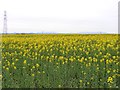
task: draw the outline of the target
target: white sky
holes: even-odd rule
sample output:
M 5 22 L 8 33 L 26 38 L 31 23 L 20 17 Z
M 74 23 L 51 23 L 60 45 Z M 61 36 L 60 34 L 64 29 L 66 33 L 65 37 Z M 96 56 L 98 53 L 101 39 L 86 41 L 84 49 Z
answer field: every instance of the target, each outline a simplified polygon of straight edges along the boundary
M 7 11 L 7 15 L 8 23 L 7 21 L 8 27 L 8 33 L 20 32 L 24 33 L 35 32 L 51 32 L 68 33 L 87 32 L 101 32 L 118 33 L 118 1 L 120 0 L 0 0 L 0 33 L 3 32 L 3 14 L 5 9 Z

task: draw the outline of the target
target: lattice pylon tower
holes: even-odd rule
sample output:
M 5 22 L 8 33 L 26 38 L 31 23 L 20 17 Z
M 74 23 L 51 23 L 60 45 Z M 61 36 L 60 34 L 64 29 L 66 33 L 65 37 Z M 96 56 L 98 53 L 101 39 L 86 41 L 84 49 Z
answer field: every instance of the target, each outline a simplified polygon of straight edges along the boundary
M 3 32 L 5 34 L 7 34 L 7 14 L 5 10 L 4 13 L 4 19 Z

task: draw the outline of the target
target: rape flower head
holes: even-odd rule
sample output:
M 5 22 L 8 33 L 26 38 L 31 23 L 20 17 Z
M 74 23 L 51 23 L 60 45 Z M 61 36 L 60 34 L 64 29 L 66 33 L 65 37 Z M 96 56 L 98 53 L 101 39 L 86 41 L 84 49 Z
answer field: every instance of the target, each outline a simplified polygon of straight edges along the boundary
M 45 73 L 45 71 L 42 72 Z
M 39 67 L 39 64 L 36 64 L 36 67 Z
M 9 69 L 10 68 L 6 68 L 7 72 Z
M 34 69 L 35 67 L 36 66 L 31 67 Z
M 82 83 L 82 80 L 78 81 L 81 83 Z
M 14 69 L 16 69 L 16 66 L 14 66 Z
M 31 76 L 34 77 L 36 75 L 32 74 Z
M 26 64 L 26 60 L 25 59 L 23 63 Z
M 108 82 L 112 83 L 113 79 L 112 77 L 108 77 L 107 83 Z
M 13 61 L 12 65 L 16 64 L 14 63 Z

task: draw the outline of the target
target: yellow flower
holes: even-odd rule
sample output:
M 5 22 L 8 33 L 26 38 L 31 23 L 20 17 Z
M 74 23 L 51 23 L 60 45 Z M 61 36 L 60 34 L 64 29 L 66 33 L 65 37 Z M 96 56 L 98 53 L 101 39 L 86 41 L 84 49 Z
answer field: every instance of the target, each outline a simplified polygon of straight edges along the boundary
M 10 62 L 8 60 L 8 66 L 10 66 Z
M 102 52 L 98 53 L 101 55 L 102 55 Z
M 109 62 L 108 58 L 106 61 L 106 64 L 110 63 Z
M 86 67 L 88 67 L 88 64 L 86 64 Z
M 58 63 L 55 64 L 58 65 Z
M 93 61 L 95 62 L 99 61 L 95 58 L 93 58 Z
M 72 62 L 75 60 L 71 57 L 69 60 Z
M 89 57 L 87 58 L 91 60 L 93 58 Z
M 107 70 L 107 73 L 110 73 L 110 70 Z
M 108 77 L 107 83 L 108 82 L 112 83 L 113 79 L 112 77 Z
M 91 81 L 92 80 L 95 78 L 91 77 Z
M 78 81 L 81 83 L 82 83 L 82 80 Z
M 104 60 L 105 59 L 101 59 L 100 62 L 103 62 Z
M 82 48 L 79 48 L 80 51 L 82 51 Z
M 116 72 L 116 70 L 113 70 L 113 72 Z
M 114 59 L 117 57 L 113 56 L 113 60 Z
M 87 61 L 87 58 L 85 58 L 85 61 Z
M 34 74 L 30 75 L 34 77 L 35 75 Z
M 26 64 L 26 60 L 25 59 L 23 63 Z
M 79 59 L 78 58 L 79 62 L 83 62 L 83 59 Z
M 9 70 L 9 68 L 6 68 L 6 70 Z
M 97 67 L 97 70 L 99 70 L 99 67 Z
M 64 58 L 65 57 L 61 56 L 60 55 L 59 60 L 63 60 Z
M 67 61 L 66 59 L 65 63 L 69 62 Z
M 18 61 L 18 59 L 14 60 L 17 61 Z
M 5 69 L 5 66 L 2 67 Z
M 62 85 L 57 86 L 60 88 L 61 86 Z
M 16 69 L 16 66 L 14 66 L 14 69 Z
M 35 67 L 36 66 L 31 67 L 34 69 Z
M 37 72 L 40 74 L 40 71 Z
M 27 67 L 22 67 L 25 69 Z
M 0 78 L 2 78 L 2 74 L 0 74 Z
M 39 67 L 39 64 L 36 64 L 36 67 Z
M 12 65 L 16 64 L 14 63 L 13 61 Z
M 88 81 L 87 84 L 90 84 Z

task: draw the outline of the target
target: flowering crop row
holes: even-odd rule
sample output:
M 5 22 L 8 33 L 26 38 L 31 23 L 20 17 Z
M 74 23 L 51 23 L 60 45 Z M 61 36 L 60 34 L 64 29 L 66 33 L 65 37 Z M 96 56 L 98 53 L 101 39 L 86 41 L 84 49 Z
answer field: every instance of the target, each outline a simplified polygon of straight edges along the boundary
M 119 68 L 118 70 L 119 65 L 119 61 L 118 53 L 119 55 L 118 40 L 118 36 L 116 35 L 83 35 L 75 34 L 71 35 L 67 34 L 64 35 L 60 34 L 56 35 L 54 34 L 46 35 L 48 34 L 35 35 L 37 34 L 29 35 L 31 34 L 27 34 L 23 35 L 3 35 L 2 38 L 2 77 L 3 83 L 2 81 L 3 88 L 9 88 L 7 87 L 16 88 L 29 88 L 27 87 L 34 88 L 62 88 L 60 87 L 67 88 L 113 88 L 117 88 L 119 84 L 118 78 L 119 76 Z

